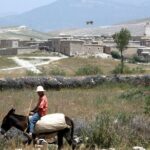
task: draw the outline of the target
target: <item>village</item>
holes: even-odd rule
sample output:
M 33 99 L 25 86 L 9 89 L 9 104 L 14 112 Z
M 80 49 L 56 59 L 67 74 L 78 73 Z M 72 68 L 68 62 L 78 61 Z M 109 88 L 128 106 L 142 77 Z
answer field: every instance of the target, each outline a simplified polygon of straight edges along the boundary
M 55 37 L 51 37 L 46 40 L 37 40 L 33 38 L 27 39 L 29 40 L 13 39 L 2 39 L 1 37 L 0 44 L 0 55 L 2 56 L 7 55 L 7 56 L 23 54 L 32 53 L 41 50 L 41 51 L 54 52 L 60 53 L 71 57 L 74 56 L 100 56 L 108 58 L 110 58 L 111 52 L 113 51 L 117 51 L 116 46 L 116 45 L 113 40 L 112 35 L 103 35 L 97 36 L 99 35 L 93 36 L 94 35 L 76 36 L 61 34 L 59 36 Z M 133 36 L 129 43 L 129 44 L 125 52 L 125 57 L 130 57 L 136 55 L 143 58 L 145 62 L 149 62 L 150 60 L 150 27 L 149 23 L 145 23 L 145 30 L 142 36 L 141 35 Z

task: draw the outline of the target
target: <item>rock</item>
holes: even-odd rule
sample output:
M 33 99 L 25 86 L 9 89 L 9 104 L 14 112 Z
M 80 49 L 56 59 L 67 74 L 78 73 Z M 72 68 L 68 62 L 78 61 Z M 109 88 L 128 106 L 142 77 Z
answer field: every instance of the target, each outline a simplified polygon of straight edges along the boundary
M 133 150 L 147 150 L 145 148 L 137 146 L 133 147 Z

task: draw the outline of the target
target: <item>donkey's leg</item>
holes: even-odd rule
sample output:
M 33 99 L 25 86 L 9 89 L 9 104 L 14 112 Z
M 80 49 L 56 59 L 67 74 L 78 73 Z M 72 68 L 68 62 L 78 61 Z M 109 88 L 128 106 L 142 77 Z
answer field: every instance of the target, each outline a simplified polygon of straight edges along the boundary
M 74 132 L 74 126 L 73 119 L 72 121 L 69 117 L 65 116 L 65 120 L 67 125 L 71 127 L 64 130 L 66 131 L 64 135 L 69 144 L 70 145 L 71 145 L 73 150 L 75 149 L 76 145 L 76 144 L 73 138 Z
M 65 131 L 64 136 L 70 146 L 72 146 L 72 150 L 74 150 L 76 146 L 75 140 L 74 142 L 72 135 L 71 134 L 71 129 L 65 129 Z
M 58 139 L 58 150 L 61 150 L 63 147 L 63 132 L 61 131 L 59 131 L 57 135 Z

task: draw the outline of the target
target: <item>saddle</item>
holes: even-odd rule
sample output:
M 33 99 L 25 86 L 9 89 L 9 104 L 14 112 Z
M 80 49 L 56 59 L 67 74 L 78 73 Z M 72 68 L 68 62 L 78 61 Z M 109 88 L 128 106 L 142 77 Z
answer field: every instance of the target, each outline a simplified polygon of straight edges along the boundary
M 45 133 L 49 133 L 58 131 L 66 128 L 70 128 L 69 124 L 68 126 L 65 119 L 65 115 L 61 113 L 56 113 L 54 114 L 49 114 L 45 116 L 41 117 L 41 119 L 36 123 L 34 131 L 36 134 Z

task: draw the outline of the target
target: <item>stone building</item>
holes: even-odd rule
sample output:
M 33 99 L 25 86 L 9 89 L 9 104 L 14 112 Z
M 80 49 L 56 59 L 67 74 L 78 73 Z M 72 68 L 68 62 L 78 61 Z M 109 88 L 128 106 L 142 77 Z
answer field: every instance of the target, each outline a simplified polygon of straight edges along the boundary
M 0 40 L 0 48 L 18 48 L 19 46 L 19 40 L 10 40 L 4 39 L 6 40 Z
M 89 55 L 94 55 L 99 53 L 103 53 L 103 46 L 98 44 L 84 44 L 83 49 L 82 50 L 84 54 Z
M 150 47 L 150 37 L 142 37 L 140 42 L 141 46 L 145 46 Z
M 150 47 L 140 47 L 142 48 L 138 48 L 137 52 L 138 56 L 141 56 L 143 52 L 146 53 L 150 53 Z
M 55 37 L 57 38 L 52 38 L 48 40 L 51 41 L 51 45 L 52 47 L 51 48 L 53 52 L 60 52 L 61 48 L 60 49 L 61 44 L 61 40 L 65 39 L 62 37 Z
M 6 56 L 17 55 L 17 48 L 8 48 L 4 49 L 0 49 L 0 56 Z
M 61 40 L 60 51 L 61 53 L 69 56 L 82 55 L 83 53 L 82 48 L 83 50 L 83 47 L 84 41 L 78 40 Z
M 94 55 L 99 53 L 103 53 L 103 46 L 98 44 L 85 44 L 85 42 L 81 40 L 61 40 L 60 51 L 62 53 L 69 56 L 87 55 Z

